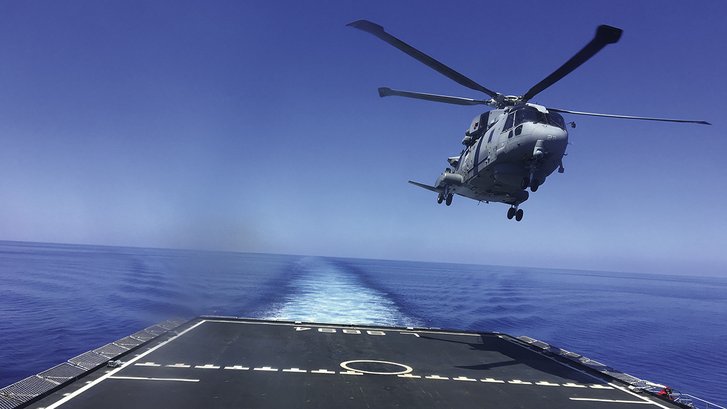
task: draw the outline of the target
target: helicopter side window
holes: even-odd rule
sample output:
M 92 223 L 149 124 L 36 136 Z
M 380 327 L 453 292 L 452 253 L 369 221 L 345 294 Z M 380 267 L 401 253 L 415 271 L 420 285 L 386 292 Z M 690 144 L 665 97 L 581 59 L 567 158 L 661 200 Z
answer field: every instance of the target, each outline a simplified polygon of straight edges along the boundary
M 489 111 L 481 115 L 480 120 L 481 127 L 486 130 L 490 128 L 492 125 L 490 122 L 490 113 Z
M 510 113 L 512 114 L 509 114 L 503 127 L 503 132 L 512 128 L 513 124 L 514 117 L 514 113 Z

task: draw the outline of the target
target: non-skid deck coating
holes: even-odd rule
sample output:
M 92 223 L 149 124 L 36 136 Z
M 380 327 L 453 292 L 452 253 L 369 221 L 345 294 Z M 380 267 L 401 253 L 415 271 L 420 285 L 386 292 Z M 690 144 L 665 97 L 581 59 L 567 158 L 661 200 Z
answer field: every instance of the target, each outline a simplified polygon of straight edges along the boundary
M 101 369 L 31 405 L 35 408 L 293 408 L 304 407 L 327 408 L 378 408 L 391 407 L 414 408 L 630 408 L 647 407 L 674 408 L 671 404 L 630 391 L 621 384 L 594 376 L 576 367 L 570 367 L 523 345 L 506 335 L 363 327 L 347 327 L 226 319 L 201 318 L 179 328 L 178 334 L 161 337 L 135 353 L 124 357 L 122 367 Z

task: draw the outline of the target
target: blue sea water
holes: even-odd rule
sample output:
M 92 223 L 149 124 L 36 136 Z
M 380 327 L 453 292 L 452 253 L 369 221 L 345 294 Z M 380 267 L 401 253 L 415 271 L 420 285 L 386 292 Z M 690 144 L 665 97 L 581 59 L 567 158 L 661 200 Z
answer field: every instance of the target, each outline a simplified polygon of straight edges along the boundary
M 655 275 L 355 259 L 259 254 L 196 252 L 190 251 L 12 242 L 0 242 L 0 385 L 7 385 L 88 350 L 123 337 L 149 325 L 173 317 L 189 318 L 202 314 L 232 315 L 258 318 L 386 325 L 411 325 L 527 335 L 579 353 L 633 375 L 670 386 L 718 403 L 727 404 L 723 391 L 727 382 L 727 278 Z

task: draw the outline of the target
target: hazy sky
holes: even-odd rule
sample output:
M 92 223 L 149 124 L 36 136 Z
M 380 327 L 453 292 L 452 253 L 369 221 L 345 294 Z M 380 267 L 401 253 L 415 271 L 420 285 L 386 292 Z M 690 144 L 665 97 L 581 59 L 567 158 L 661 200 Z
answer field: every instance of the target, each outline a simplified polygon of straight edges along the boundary
M 286 253 L 691 274 L 727 274 L 727 187 L 725 126 L 727 1 L 492 2 L 292 1 L 1 1 L 0 9 L 0 239 Z M 456 196 L 452 207 L 437 205 L 434 194 L 407 184 L 408 178 L 431 184 L 446 165 L 445 157 L 460 153 L 463 131 L 482 109 L 395 98 L 379 99 L 378 86 L 481 98 L 382 42 L 344 24 L 363 18 L 373 20 L 394 34 L 494 90 L 519 95 L 551 72 L 590 40 L 598 23 L 623 28 L 623 38 L 533 101 L 568 109 L 650 116 L 684 117 L 711 121 L 715 126 L 654 123 L 569 116 L 579 124 L 571 133 L 565 175 L 555 174 L 524 205 L 525 219 L 519 223 L 505 219 L 506 204 L 483 204 Z

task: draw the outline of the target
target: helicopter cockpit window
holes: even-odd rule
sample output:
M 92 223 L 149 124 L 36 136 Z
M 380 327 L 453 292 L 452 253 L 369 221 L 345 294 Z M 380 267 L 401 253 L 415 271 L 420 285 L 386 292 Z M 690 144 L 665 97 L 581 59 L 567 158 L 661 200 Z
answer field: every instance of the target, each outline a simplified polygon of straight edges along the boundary
M 545 118 L 544 118 L 542 113 L 535 109 L 530 107 L 525 107 L 516 111 L 515 125 L 516 126 L 526 122 L 539 123 L 545 122 Z
M 562 129 L 565 129 L 566 124 L 565 126 L 564 118 L 559 114 L 554 112 L 549 112 L 551 113 L 547 114 L 549 124 L 556 126 Z
M 553 112 L 545 114 L 532 107 L 527 106 L 520 109 L 515 112 L 515 124 L 516 126 L 526 122 L 549 124 L 550 125 L 565 129 L 565 125 L 564 120 L 561 115 Z

